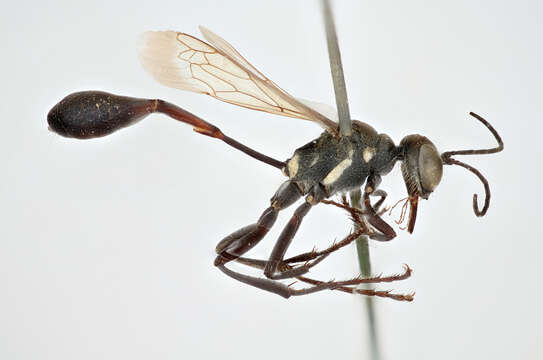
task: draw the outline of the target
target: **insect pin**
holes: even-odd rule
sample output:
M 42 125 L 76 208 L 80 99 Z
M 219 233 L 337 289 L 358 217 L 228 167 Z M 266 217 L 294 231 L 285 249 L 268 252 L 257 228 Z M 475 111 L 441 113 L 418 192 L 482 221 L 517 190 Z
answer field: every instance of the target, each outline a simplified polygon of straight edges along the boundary
M 405 136 L 397 146 L 388 135 L 379 133 L 366 123 L 353 120 L 351 135 L 340 135 L 337 123 L 315 109 L 313 105 L 292 97 L 260 72 L 226 41 L 206 28 L 200 27 L 206 42 L 187 34 L 170 31 L 148 32 L 143 37 L 139 56 L 143 66 L 158 82 L 167 86 L 208 95 L 222 101 L 251 109 L 315 122 L 325 130 L 319 137 L 294 151 L 292 157 L 285 161 L 276 160 L 242 144 L 226 135 L 217 127 L 180 107 L 159 99 L 143 99 L 120 96 L 98 91 L 77 92 L 67 96 L 51 109 L 48 115 L 49 129 L 63 136 L 86 139 L 104 136 L 137 122 L 152 113 L 161 113 L 192 126 L 197 133 L 218 139 L 256 159 L 281 170 L 288 179 L 281 184 L 256 222 L 233 232 L 218 243 L 214 264 L 228 276 L 247 284 L 287 298 L 294 295 L 303 295 L 326 289 L 411 301 L 413 296 L 359 288 L 358 284 L 396 281 L 410 276 L 411 270 L 406 266 L 405 273 L 386 277 L 382 276 L 367 279 L 359 278 L 343 281 L 319 281 L 304 277 L 307 272 L 331 253 L 365 233 L 373 240 L 388 241 L 396 236 L 395 231 L 380 217 L 380 207 L 387 196 L 386 192 L 379 188 L 382 176 L 387 175 L 396 163 L 400 162 L 410 207 L 407 229 L 410 233 L 414 230 L 419 198 L 427 199 L 441 181 L 443 165 L 458 165 L 474 173 L 485 186 L 485 203 L 480 211 L 477 202 L 477 195 L 473 195 L 473 208 L 477 216 L 483 216 L 489 208 L 490 192 L 488 182 L 478 170 L 451 157 L 455 155 L 491 154 L 503 150 L 503 143 L 497 132 L 485 119 L 474 113 L 469 113 L 488 128 L 498 143 L 497 147 L 489 149 L 450 151 L 440 154 L 432 142 L 426 137 L 417 134 Z M 323 251 L 313 251 L 285 259 L 285 254 L 305 216 L 313 207 L 321 202 L 335 204 L 348 210 L 361 228 Z M 275 222 L 280 211 L 302 199 L 302 203 L 296 209 L 277 240 L 267 261 L 242 257 L 263 239 Z M 338 204 L 326 199 L 363 188 L 363 211 L 352 208 L 347 203 Z M 232 270 L 226 266 L 232 260 L 263 270 L 265 278 L 246 275 Z M 310 284 L 308 288 L 296 289 L 279 281 L 292 278 Z M 381 197 L 378 201 L 372 204 L 370 197 Z

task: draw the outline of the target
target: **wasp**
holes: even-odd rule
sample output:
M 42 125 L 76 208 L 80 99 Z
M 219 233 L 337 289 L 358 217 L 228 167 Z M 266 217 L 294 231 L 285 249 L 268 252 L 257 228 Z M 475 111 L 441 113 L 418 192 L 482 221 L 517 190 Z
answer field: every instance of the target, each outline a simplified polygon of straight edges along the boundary
M 388 135 L 378 132 L 368 124 L 353 119 L 350 134 L 340 134 L 338 123 L 317 104 L 295 98 L 279 87 L 247 61 L 238 51 L 222 38 L 202 26 L 201 31 L 207 42 L 185 33 L 170 31 L 148 32 L 143 35 L 140 50 L 140 59 L 143 66 L 159 83 L 170 87 L 208 95 L 222 101 L 250 109 L 315 122 L 325 131 L 316 139 L 295 150 L 290 158 L 285 161 L 276 160 L 242 144 L 225 134 L 217 127 L 184 109 L 160 99 L 142 99 L 115 95 L 99 91 L 84 91 L 69 95 L 52 108 L 48 115 L 49 129 L 63 136 L 84 139 L 104 136 L 137 122 L 152 113 L 161 113 L 192 126 L 195 132 L 218 139 L 256 159 L 279 169 L 287 179 L 281 184 L 256 222 L 238 229 L 220 241 L 216 247 L 215 265 L 228 276 L 247 284 L 286 297 L 307 294 L 324 289 L 336 289 L 395 298 L 399 300 L 410 300 L 409 296 L 371 290 L 359 290 L 346 286 L 369 282 L 393 281 L 409 276 L 411 270 L 406 266 L 406 273 L 389 277 L 322 282 L 305 278 L 306 273 L 333 251 L 357 238 L 362 232 L 377 241 L 388 241 L 396 236 L 395 230 L 382 219 L 379 209 L 388 194 L 379 187 L 382 178 L 399 162 L 408 194 L 404 207 L 409 204 L 408 233 L 414 230 L 419 199 L 427 199 L 440 183 L 444 165 L 458 165 L 474 173 L 483 183 L 486 194 L 483 209 L 479 209 L 477 195 L 473 195 L 473 210 L 478 217 L 486 214 L 490 203 L 490 190 L 488 182 L 477 169 L 452 157 L 456 155 L 490 154 L 504 150 L 503 141 L 491 124 L 475 113 L 469 114 L 486 126 L 496 139 L 498 146 L 490 149 L 448 151 L 440 154 L 435 145 L 426 137 L 418 134 L 406 135 L 397 146 Z M 362 188 L 363 211 L 349 207 L 347 203 L 337 205 L 349 210 L 362 228 L 360 232 L 352 234 L 339 244 L 334 244 L 326 251 L 314 251 L 285 259 L 285 254 L 304 218 L 313 207 L 320 203 L 335 203 L 326 199 Z M 267 261 L 244 258 L 245 254 L 262 240 L 275 223 L 279 212 L 303 198 L 277 240 Z M 232 260 L 263 269 L 264 278 L 245 275 L 230 269 L 226 266 Z M 313 285 L 304 289 L 295 289 L 279 281 L 290 278 L 301 279 Z M 372 205 L 371 197 L 381 197 Z

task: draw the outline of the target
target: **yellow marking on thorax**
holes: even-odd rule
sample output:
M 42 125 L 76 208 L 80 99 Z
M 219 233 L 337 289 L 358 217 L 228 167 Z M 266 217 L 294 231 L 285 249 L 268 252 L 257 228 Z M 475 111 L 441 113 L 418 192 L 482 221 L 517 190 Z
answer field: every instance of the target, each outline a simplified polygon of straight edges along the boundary
M 374 157 L 376 153 L 376 149 L 372 147 L 367 147 L 363 149 L 362 156 L 363 160 L 367 163 Z
M 293 177 L 297 174 L 299 167 L 299 156 L 297 153 L 295 156 L 288 161 L 287 165 L 289 177 Z
M 333 168 L 323 180 L 322 183 L 324 185 L 328 185 L 334 183 L 342 174 L 352 163 L 352 159 L 350 157 L 346 159 L 345 159 L 338 164 L 335 168 Z

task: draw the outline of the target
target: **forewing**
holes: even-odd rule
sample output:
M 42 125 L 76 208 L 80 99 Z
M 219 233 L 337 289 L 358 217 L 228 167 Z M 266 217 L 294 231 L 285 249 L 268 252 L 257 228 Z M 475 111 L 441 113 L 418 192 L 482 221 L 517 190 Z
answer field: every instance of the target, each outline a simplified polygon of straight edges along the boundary
M 140 59 L 145 69 L 159 82 L 167 86 L 209 95 L 223 101 L 248 108 L 275 114 L 314 121 L 332 133 L 337 133 L 337 123 L 298 101 L 273 83 L 241 56 L 231 45 L 215 34 L 206 29 L 202 28 L 205 37 L 212 45 L 204 42 L 188 34 L 170 31 L 148 32 L 143 35 L 140 50 Z

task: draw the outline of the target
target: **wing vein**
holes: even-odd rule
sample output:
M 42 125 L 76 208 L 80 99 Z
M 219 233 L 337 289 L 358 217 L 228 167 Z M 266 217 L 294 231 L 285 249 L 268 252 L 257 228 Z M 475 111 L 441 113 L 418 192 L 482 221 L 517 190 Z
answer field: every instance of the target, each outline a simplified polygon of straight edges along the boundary
M 141 61 L 145 69 L 161 83 L 168 86 L 209 95 L 219 100 L 247 108 L 290 117 L 313 121 L 334 135 L 338 133 L 337 123 L 331 120 L 317 111 L 294 98 L 265 76 L 245 59 L 239 52 L 223 39 L 205 28 L 201 28 L 202 32 L 209 43 L 205 42 L 185 33 L 177 33 L 172 31 L 156 32 L 149 32 L 144 35 L 140 56 Z
M 195 80 L 199 81 L 208 87 L 213 94 L 216 95 L 216 90 L 208 83 L 204 80 L 194 76 L 194 73 L 192 67 L 197 67 L 201 68 L 196 64 L 190 64 L 190 68 L 192 76 Z M 207 94 L 211 95 L 211 93 L 207 92 Z

